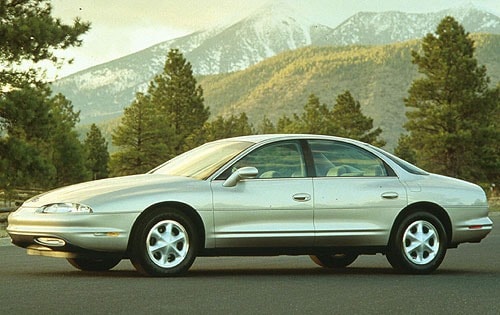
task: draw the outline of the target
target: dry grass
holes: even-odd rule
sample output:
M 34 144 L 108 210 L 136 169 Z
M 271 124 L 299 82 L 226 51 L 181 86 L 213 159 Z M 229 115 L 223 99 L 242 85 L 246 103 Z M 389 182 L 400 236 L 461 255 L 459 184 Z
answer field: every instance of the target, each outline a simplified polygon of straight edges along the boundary
M 500 212 L 500 195 L 499 197 L 498 194 L 494 196 L 490 196 L 488 200 L 489 204 L 489 208 L 490 212 Z
M 7 217 L 9 213 L 7 212 L 3 213 L 0 213 L 0 237 L 7 237 L 7 233 L 6 233 L 5 229 L 7 225 Z

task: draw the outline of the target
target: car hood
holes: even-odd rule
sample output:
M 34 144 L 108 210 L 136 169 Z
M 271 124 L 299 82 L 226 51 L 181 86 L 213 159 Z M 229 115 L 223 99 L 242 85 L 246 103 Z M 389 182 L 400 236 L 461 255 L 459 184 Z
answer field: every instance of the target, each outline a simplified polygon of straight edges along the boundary
M 55 203 L 79 203 L 94 207 L 102 204 L 115 202 L 118 200 L 124 201 L 132 199 L 136 199 L 148 195 L 153 195 L 164 194 L 170 191 L 189 190 L 189 187 L 203 181 L 185 177 L 180 177 L 156 174 L 144 174 L 140 175 L 126 176 L 86 182 L 60 188 L 36 196 L 25 202 L 24 206 L 33 207 L 40 207 L 44 205 Z

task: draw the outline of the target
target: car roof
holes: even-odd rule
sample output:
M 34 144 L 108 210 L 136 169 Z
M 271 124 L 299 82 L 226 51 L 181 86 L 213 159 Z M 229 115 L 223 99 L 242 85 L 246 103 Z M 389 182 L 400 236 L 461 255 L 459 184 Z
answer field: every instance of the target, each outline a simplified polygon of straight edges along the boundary
M 336 140 L 340 140 L 346 142 L 354 143 L 359 144 L 365 144 L 361 142 L 351 139 L 339 137 L 322 135 L 308 134 L 262 134 L 260 135 L 253 135 L 241 136 L 219 140 L 220 141 L 246 141 L 256 143 L 267 142 L 272 140 L 274 141 L 292 139 L 321 139 Z

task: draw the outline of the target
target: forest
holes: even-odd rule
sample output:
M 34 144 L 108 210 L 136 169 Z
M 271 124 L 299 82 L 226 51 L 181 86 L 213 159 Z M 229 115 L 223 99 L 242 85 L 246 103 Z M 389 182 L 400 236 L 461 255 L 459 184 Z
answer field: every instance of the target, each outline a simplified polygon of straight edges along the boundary
M 16 200 L 20 191 L 41 191 L 82 181 L 146 172 L 166 160 L 208 141 L 240 135 L 259 133 L 315 133 L 349 137 L 383 147 L 387 142 L 385 129 L 397 130 L 394 151 L 400 156 L 429 171 L 460 178 L 480 184 L 487 190 L 500 179 L 500 114 L 500 85 L 497 78 L 489 79 L 486 66 L 478 64 L 474 42 L 493 40 L 498 44 L 498 37 L 472 36 L 452 17 L 444 18 L 435 31 L 419 41 L 403 43 L 399 59 L 390 58 L 387 49 L 398 49 L 396 46 L 334 48 L 304 48 L 297 52 L 283 54 L 245 70 L 245 80 L 241 81 L 242 72 L 196 79 L 189 62 L 177 48 L 169 50 L 163 71 L 153 78 L 145 92 L 137 92 L 134 99 L 111 131 L 114 150 L 110 155 L 108 142 L 99 127 L 93 123 L 83 136 L 76 131 L 79 115 L 65 95 L 52 93 L 50 86 L 36 69 L 21 71 L 18 66 L 27 60 L 35 63 L 46 60 L 56 63 L 65 62 L 54 57 L 53 50 L 81 45 L 81 37 L 90 27 L 89 23 L 77 20 L 67 25 L 52 17 L 50 1 L 26 1 L 17 6 L 8 1 L 0 12 L 3 22 L 0 28 L 0 86 L 0 190 L 4 200 Z M 402 99 L 398 109 L 389 107 L 385 112 L 371 110 L 363 106 L 355 92 L 342 83 L 332 88 L 327 77 L 335 73 L 345 77 L 344 83 L 357 80 L 359 71 L 374 73 L 369 82 L 357 82 L 358 86 L 386 82 L 372 93 L 385 95 L 398 88 Z M 419 74 L 401 90 L 399 83 L 390 80 L 394 71 Z M 392 115 L 405 115 L 405 125 L 394 127 Z M 293 101 L 295 107 L 282 114 L 275 108 Z M 34 28 L 44 30 L 34 40 L 28 36 Z M 235 82 L 242 91 L 227 92 L 226 86 L 235 86 Z M 297 53 L 308 56 L 308 63 L 294 57 Z M 238 97 L 243 94 L 251 95 L 251 103 Z M 205 101 L 214 99 L 214 93 L 219 93 L 218 103 Z M 212 94 L 204 95 L 207 88 Z M 342 51 L 332 54 L 332 50 Z

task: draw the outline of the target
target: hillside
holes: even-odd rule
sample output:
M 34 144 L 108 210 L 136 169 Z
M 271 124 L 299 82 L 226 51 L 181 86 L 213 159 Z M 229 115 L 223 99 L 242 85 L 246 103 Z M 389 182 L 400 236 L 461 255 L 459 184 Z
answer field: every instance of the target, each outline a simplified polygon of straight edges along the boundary
M 241 70 L 279 53 L 313 44 L 330 33 L 332 29 L 301 17 L 301 13 L 281 2 L 277 4 L 271 4 L 264 7 L 232 25 L 215 27 L 163 42 L 143 50 L 79 72 L 56 81 L 52 84 L 54 92 L 60 92 L 73 102 L 74 106 L 81 111 L 81 120 L 83 124 L 98 122 L 118 117 L 123 113 L 123 108 L 130 104 L 136 92 L 146 90 L 149 82 L 154 76 L 162 71 L 168 51 L 173 48 L 179 49 L 191 64 L 195 74 L 202 75 L 225 73 Z
M 333 106 L 336 96 L 348 89 L 361 104 L 363 112 L 374 119 L 374 125 L 383 129 L 383 136 L 387 142 L 386 148 L 393 149 L 397 143 L 399 136 L 404 130 L 402 126 L 406 119 L 404 101 L 411 83 L 418 75 L 416 67 L 411 62 L 411 50 L 419 50 L 420 41 L 414 40 L 397 44 L 374 46 L 320 47 L 309 47 L 283 53 L 255 65 L 245 70 L 232 73 L 197 77 L 199 83 L 204 89 L 205 104 L 210 107 L 211 116 L 236 114 L 246 112 L 254 126 L 259 126 L 264 116 L 274 121 L 285 114 L 290 116 L 294 113 L 300 113 L 310 93 L 316 94 L 322 103 Z M 476 56 L 480 64 L 486 65 L 492 86 L 500 83 L 500 35 L 477 34 L 473 36 L 477 47 Z M 120 123 L 117 118 L 102 120 L 99 125 L 111 145 L 111 131 Z M 84 125 L 79 128 L 82 134 L 87 133 Z
M 294 112 L 300 112 L 307 101 L 308 96 L 313 93 L 319 97 L 321 102 L 330 106 L 334 104 L 336 96 L 348 89 L 360 103 L 365 114 L 373 117 L 375 126 L 380 126 L 384 131 L 383 136 L 388 143 L 387 147 L 391 149 L 396 145 L 398 137 L 403 130 L 406 109 L 403 102 L 411 83 L 417 76 L 416 66 L 411 63 L 411 50 L 419 49 L 419 40 L 402 43 L 377 46 L 309 47 L 283 53 L 268 59 L 243 71 L 228 74 L 200 77 L 199 82 L 204 90 L 205 104 L 210 107 L 213 116 L 235 114 L 246 112 L 252 122 L 257 126 L 265 115 L 273 121 L 285 114 L 290 115 Z M 500 35 L 484 35 L 474 35 L 477 47 L 476 55 L 480 64 L 486 65 L 492 84 L 500 83 Z
M 92 67 L 56 81 L 52 85 L 54 92 L 64 94 L 80 112 L 81 123 L 85 125 L 119 117 L 125 107 L 130 105 L 136 92 L 145 90 L 149 82 L 157 73 L 161 72 L 169 49 L 178 48 L 190 62 L 196 75 L 210 75 L 244 70 L 278 54 L 304 47 L 360 45 L 380 45 L 422 38 L 427 33 L 433 31 L 441 19 L 447 15 L 452 15 L 472 33 L 485 33 L 500 34 L 500 17 L 469 5 L 431 13 L 377 12 L 358 12 L 333 29 L 323 25 L 318 21 L 310 20 L 301 12 L 281 1 L 266 5 L 256 12 L 250 12 L 247 17 L 231 25 L 219 26 L 167 41 L 112 61 Z M 280 75 L 286 75 L 286 71 L 282 66 Z M 228 96 L 229 97 L 240 99 L 240 95 Z M 254 91 L 250 97 L 262 92 Z M 361 67 L 366 63 L 361 62 L 357 67 Z M 329 72 L 326 77 L 335 75 Z M 376 84 L 386 85 L 385 81 Z M 344 58 L 344 64 L 349 59 Z M 242 105 L 230 104 L 237 107 Z M 308 97 L 302 95 L 301 99 Z

